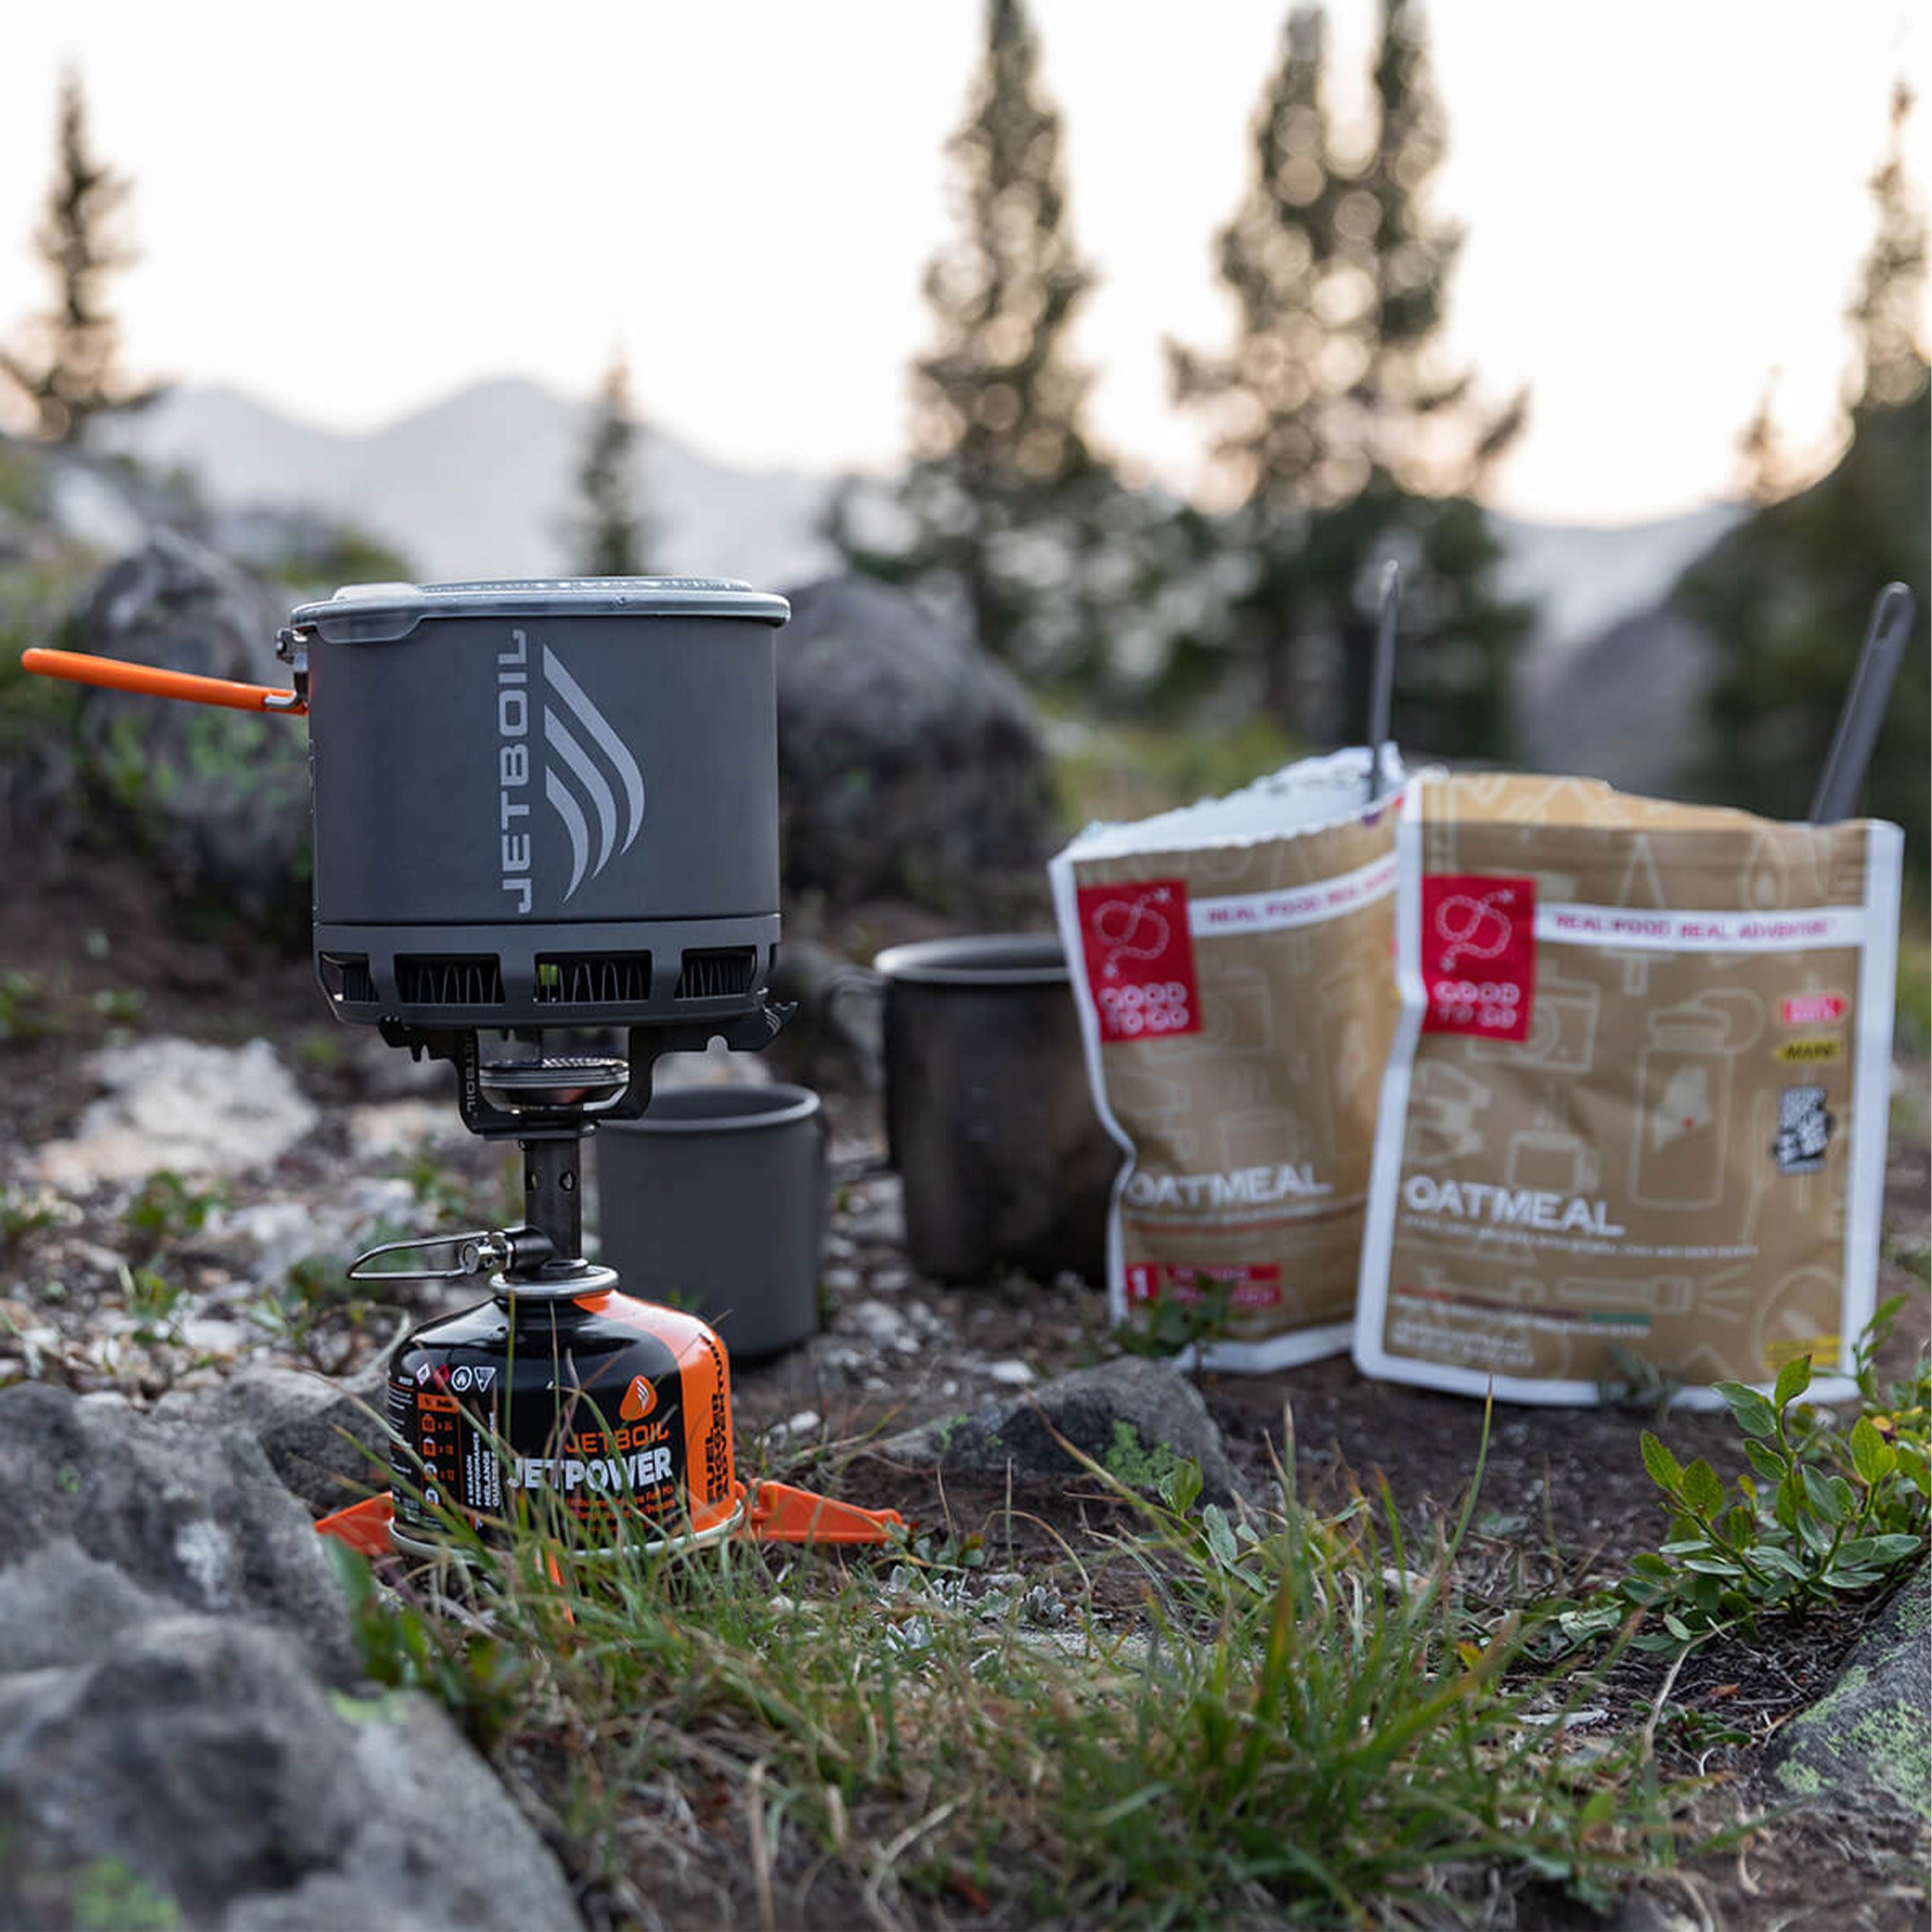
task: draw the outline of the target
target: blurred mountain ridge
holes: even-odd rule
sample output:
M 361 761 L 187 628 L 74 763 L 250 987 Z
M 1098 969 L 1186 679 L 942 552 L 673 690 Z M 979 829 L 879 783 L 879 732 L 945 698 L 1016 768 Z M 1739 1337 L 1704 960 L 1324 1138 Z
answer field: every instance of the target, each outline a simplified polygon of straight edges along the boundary
M 574 477 L 591 404 L 566 397 L 532 380 L 508 376 L 469 385 L 372 431 L 344 432 L 304 422 L 232 387 L 185 387 L 111 426 L 112 446 L 148 461 L 191 469 L 214 508 L 236 511 L 260 503 L 303 503 L 340 514 L 400 551 L 424 580 L 556 573 L 571 567 L 563 522 L 574 508 Z M 1678 514 L 1623 525 L 1572 525 L 1491 512 L 1506 553 L 1499 574 L 1504 594 L 1540 604 L 1541 614 L 1521 674 L 1527 693 L 1558 678 L 1570 657 L 1624 618 L 1657 604 L 1683 572 L 1740 520 L 1741 506 L 1718 502 Z M 664 535 L 662 569 L 734 576 L 782 587 L 826 573 L 838 561 L 818 527 L 836 476 L 791 470 L 736 469 L 647 424 L 638 484 L 649 514 Z
M 147 411 L 103 425 L 102 445 L 152 464 L 189 469 L 217 511 L 241 512 L 260 505 L 298 505 L 338 514 L 404 554 L 422 581 L 562 574 L 572 569 L 566 523 L 575 509 L 575 477 L 591 408 L 524 377 L 505 376 L 472 384 L 370 431 L 341 431 L 301 421 L 238 389 L 220 386 L 175 390 Z M 712 461 L 669 435 L 646 425 L 637 484 L 670 554 L 652 562 L 665 572 L 740 577 L 763 584 L 795 583 L 832 568 L 835 554 L 814 533 L 830 480 L 791 471 L 736 470 Z

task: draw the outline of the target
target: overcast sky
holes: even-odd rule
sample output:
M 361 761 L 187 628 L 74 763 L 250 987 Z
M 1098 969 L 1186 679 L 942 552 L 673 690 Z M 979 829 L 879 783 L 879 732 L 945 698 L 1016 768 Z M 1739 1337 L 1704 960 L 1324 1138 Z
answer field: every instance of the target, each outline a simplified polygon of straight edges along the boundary
M 926 341 L 921 265 L 947 229 L 943 140 L 959 119 L 981 33 L 980 0 L 554 0 L 547 6 L 356 0 L 298 8 L 226 0 L 25 0 L 10 10 L 0 69 L 0 328 L 44 299 L 28 241 L 48 178 L 60 64 L 79 68 L 100 152 L 134 178 L 132 226 L 143 258 L 119 283 L 128 346 L 138 371 L 237 386 L 314 422 L 367 428 L 479 376 L 520 372 L 581 394 L 621 344 L 644 411 L 708 454 L 740 465 L 889 466 L 904 451 L 906 364 Z M 1733 473 L 1735 436 L 1775 366 L 1781 420 L 1799 446 L 1828 434 L 1847 352 L 1841 316 L 1872 226 L 1865 181 L 1882 157 L 1892 78 L 1926 88 L 1927 34 L 1907 0 L 1436 0 L 1429 20 L 1453 146 L 1433 192 L 1470 237 L 1451 293 L 1452 342 L 1495 396 L 1532 386 L 1532 427 L 1496 479 L 1499 506 L 1545 518 L 1628 521 L 1721 495 Z M 1250 118 L 1278 46 L 1281 0 L 1034 0 L 1048 86 L 1064 112 L 1075 238 L 1103 279 L 1078 325 L 1077 349 L 1097 373 L 1093 425 L 1102 440 L 1184 488 L 1198 479 L 1200 427 L 1166 402 L 1162 338 L 1215 346 L 1227 328 L 1208 246 L 1243 188 Z M 1372 10 L 1366 0 L 1335 0 L 1338 105 L 1358 97 Z M 1930 102 L 1912 127 L 1914 178 L 1925 183 Z

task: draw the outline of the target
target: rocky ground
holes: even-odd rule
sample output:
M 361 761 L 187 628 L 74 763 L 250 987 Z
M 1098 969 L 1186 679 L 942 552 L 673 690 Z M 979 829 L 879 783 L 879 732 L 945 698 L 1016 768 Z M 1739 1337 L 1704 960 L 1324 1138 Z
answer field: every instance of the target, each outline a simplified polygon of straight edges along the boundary
M 126 1433 L 149 1416 L 245 1423 L 312 1515 L 344 1498 L 353 1455 L 329 1433 L 346 1390 L 373 1396 L 388 1347 L 416 1322 L 477 1298 L 461 1283 L 358 1293 L 342 1278 L 346 1258 L 375 1241 L 451 1227 L 501 1225 L 517 1198 L 511 1156 L 465 1136 L 448 1098 L 447 1068 L 424 1069 L 324 1014 L 304 962 L 155 925 L 136 879 L 106 865 L 16 890 L 0 915 L 0 1065 L 10 1098 L 0 1124 L 0 1384 L 29 1382 L 87 1399 L 13 1420 L 66 1443 L 54 1472 L 91 1485 L 106 1426 Z M 918 1277 L 905 1261 L 897 1180 L 884 1169 L 877 1098 L 849 1056 L 773 1070 L 811 1076 L 826 1094 L 837 1188 L 822 1280 L 820 1333 L 805 1346 L 735 1376 L 740 1466 L 820 1484 L 855 1502 L 896 1506 L 924 1526 L 984 1534 L 1000 1563 L 1022 1573 L 1080 1529 L 1088 1504 L 1063 1474 L 946 1466 L 921 1426 L 995 1402 L 1016 1405 L 1063 1376 L 1119 1360 L 1100 1295 L 1074 1278 L 946 1286 Z M 1289 1406 L 1304 1491 L 1340 1498 L 1352 1476 L 1384 1472 L 1405 1514 L 1424 1522 L 1457 1504 L 1476 1466 L 1481 1412 L 1456 1397 L 1368 1383 L 1340 1358 L 1265 1378 L 1202 1378 L 1210 1480 L 1265 1496 Z M 1664 1528 L 1636 1441 L 1654 1413 L 1609 1408 L 1498 1412 L 1468 1556 L 1500 1598 L 1604 1583 Z M 1658 1892 L 1630 1923 L 1902 1926 L 1924 1921 L 1918 1828 L 1854 1792 L 1851 1813 L 1816 1808 L 1780 1825 L 1748 1856 L 1707 1862 L 1676 1902 Z M 1727 1720 L 1733 1742 L 1700 1753 L 1705 1770 L 1745 1778 L 1775 1732 L 1829 1687 L 1864 1616 L 1790 1628 L 1756 1652 L 1702 1652 L 1673 1688 L 1684 1708 Z M 71 1643 L 2 1668 L 57 1672 L 28 1697 L 0 1677 L 0 1798 L 20 1790 L 23 1765 L 82 1782 L 101 1769 L 61 1728 L 74 1702 L 110 1695 Z M 1902 1373 L 1927 1336 L 1922 1272 L 1929 1174 L 1922 1067 L 1904 1068 L 1888 1185 L 1886 1293 L 1915 1297 L 1883 1365 Z M 190 1582 L 244 1562 L 206 1495 L 183 1518 L 172 1554 L 137 1582 L 178 1612 L 208 1617 L 220 1593 Z M 19 1616 L 63 1600 L 62 1564 L 85 1572 L 90 1532 L 85 1517 L 40 1524 L 40 1583 L 13 1599 Z M 275 1678 L 272 1654 L 224 1664 L 213 1636 L 170 1624 L 182 1664 L 178 1702 L 227 1672 Z M 416 1774 L 395 1735 L 337 1728 L 328 1750 L 367 1765 L 374 1791 Z M 1676 1412 L 1660 1426 L 1678 1453 L 1735 1467 L 1736 1438 L 1726 1419 Z M 667 1080 L 734 1078 L 747 1070 L 704 1060 L 665 1067 Z M 229 1539 L 196 1571 L 192 1551 L 218 1534 Z M 265 1643 L 308 1642 L 302 1618 Z M 320 1922 L 242 1914 L 223 1924 Z

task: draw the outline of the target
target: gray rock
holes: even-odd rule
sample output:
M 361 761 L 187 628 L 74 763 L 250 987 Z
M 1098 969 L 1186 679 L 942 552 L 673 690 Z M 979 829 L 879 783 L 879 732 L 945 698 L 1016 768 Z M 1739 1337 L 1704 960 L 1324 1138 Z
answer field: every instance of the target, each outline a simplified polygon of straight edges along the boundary
M 386 1380 L 380 1366 L 343 1383 L 316 1374 L 264 1364 L 244 1368 L 212 1389 L 164 1398 L 158 1412 L 207 1425 L 241 1426 L 255 1436 L 278 1477 L 314 1516 L 320 1516 L 359 1500 L 383 1486 L 388 1439 L 382 1414 Z
M 246 916 L 306 923 L 310 893 L 304 862 L 308 834 L 307 743 L 301 721 L 90 688 L 81 704 L 77 730 L 96 809 L 146 847 L 166 883 L 177 892 L 219 896 Z M 104 572 L 77 619 L 76 644 L 82 651 L 194 674 L 248 682 L 286 683 L 272 654 L 274 631 L 286 614 L 259 583 L 190 538 L 164 528 Z
M 1000 1474 L 1010 1466 L 1017 1475 L 1057 1476 L 1078 1472 L 1081 1466 L 1056 1438 L 1064 1438 L 1125 1483 L 1151 1491 L 1178 1460 L 1192 1461 L 1201 1468 L 1203 1500 L 1226 1505 L 1238 1499 L 1240 1484 L 1198 1389 L 1176 1371 L 1145 1358 L 1126 1357 L 1050 1380 L 1012 1400 L 989 1404 L 974 1413 L 909 1431 L 881 1444 L 878 1454 L 891 1460 L 938 1468 L 942 1474 Z
M 307 1200 L 289 1198 L 254 1202 L 231 1210 L 217 1209 L 201 1234 L 200 1246 L 262 1290 L 280 1286 L 296 1264 L 325 1250 L 328 1240 L 314 1204 Z
M 0 1678 L 0 1819 L 15 1826 L 0 1875 L 0 1922 L 24 1928 L 182 1922 L 232 1932 L 315 1932 L 354 1925 L 428 1928 L 455 1925 L 539 1932 L 580 1923 L 552 1856 L 440 1710 L 422 1697 L 332 1696 L 311 1678 L 297 1649 L 268 1629 L 190 1616 L 149 1622 L 92 1663 Z
M 1932 1571 L 1922 1564 L 1855 1645 L 1836 1683 L 1824 1697 L 1777 1732 L 1768 1754 L 1766 1772 L 1782 1795 L 1846 1803 L 1880 1796 L 1925 1816 L 1932 1816 Z
M 100 1653 L 118 1634 L 154 1618 L 178 1614 L 178 1605 L 159 1593 L 140 1588 L 111 1564 L 87 1553 L 72 1536 L 52 1537 L 0 1570 L 0 1676 L 84 1661 Z
M 1011 674 L 980 650 L 967 633 L 904 592 L 874 580 L 844 575 L 790 592 L 793 616 L 778 644 L 778 699 L 784 880 L 788 893 L 820 892 L 834 905 L 896 896 L 940 908 L 961 904 L 984 874 L 1038 867 L 1047 854 L 1054 830 L 1043 737 L 1024 689 Z
M 46 1384 L 20 1384 L 0 1391 L 0 1518 L 8 1530 L 0 1572 L 18 1603 L 38 1581 L 49 1629 L 38 1654 L 43 1661 L 79 1662 L 90 1654 L 94 1630 L 65 1612 L 59 1554 L 21 1577 L 12 1574 L 22 1561 L 50 1546 L 68 1543 L 168 1609 L 263 1617 L 304 1643 L 325 1670 L 346 1674 L 353 1662 L 344 1597 L 308 1510 L 285 1490 L 254 1438 L 245 1429 L 147 1420 L 122 1402 L 82 1400 Z M 131 1616 L 131 1599 L 117 1600 Z
M 72 1139 L 49 1142 L 32 1158 L 31 1171 L 70 1195 L 104 1182 L 137 1183 L 160 1170 L 194 1177 L 242 1174 L 274 1162 L 314 1130 L 320 1118 L 269 1042 L 258 1037 L 236 1048 L 159 1034 L 102 1050 L 90 1058 L 87 1072 L 109 1091 L 85 1110 Z
M 881 1346 L 890 1346 L 910 1338 L 906 1318 L 889 1304 L 871 1299 L 860 1301 L 842 1314 L 840 1325 L 848 1331 L 857 1333 L 867 1340 Z

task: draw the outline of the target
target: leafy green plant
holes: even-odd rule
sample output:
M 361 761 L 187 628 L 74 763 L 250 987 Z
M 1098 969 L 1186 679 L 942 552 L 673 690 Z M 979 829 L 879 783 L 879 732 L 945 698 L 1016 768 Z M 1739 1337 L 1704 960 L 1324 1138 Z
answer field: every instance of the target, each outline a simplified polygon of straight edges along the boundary
M 345 1047 L 340 1028 L 326 1030 L 318 1028 L 303 1034 L 296 1043 L 296 1055 L 303 1066 L 321 1074 L 333 1073 L 342 1066 L 345 1058 Z
M 34 645 L 69 647 L 76 644 L 74 613 L 80 592 L 98 566 L 70 548 L 43 566 L 11 561 L 0 573 L 0 759 L 10 763 L 64 756 L 71 744 L 81 696 L 76 686 L 28 672 L 20 662 L 25 650 Z M 10 452 L 0 447 L 0 512 L 4 512 L 15 492 L 10 485 Z
M 1652 1413 L 1660 1418 L 1683 1385 L 1640 1354 L 1614 1341 L 1606 1346 L 1610 1372 L 1598 1382 L 1598 1400 L 1608 1406 Z
M 1092 820 L 1132 820 L 1208 796 L 1222 796 L 1290 761 L 1303 748 L 1273 718 L 1250 710 L 1234 724 L 1184 727 L 1092 719 L 1061 705 L 1057 722 L 1068 742 L 1056 759 L 1052 778 L 1061 820 L 1075 830 Z
M 118 1271 L 124 1303 L 134 1324 L 132 1331 L 135 1341 L 180 1346 L 183 1338 L 181 1310 L 186 1291 L 183 1284 L 170 1280 L 151 1268 L 130 1269 L 124 1264 Z
M 1154 1303 L 1144 1323 L 1118 1328 L 1114 1337 L 1124 1352 L 1144 1357 L 1166 1358 L 1226 1336 L 1231 1317 L 1232 1284 L 1210 1282 L 1202 1290 L 1198 1300 L 1186 1300 L 1166 1295 Z
M 194 1185 L 172 1170 L 160 1169 L 149 1175 L 122 1213 L 122 1228 L 144 1256 L 152 1255 L 164 1246 L 202 1230 L 212 1214 L 230 1204 L 227 1192 L 218 1183 L 205 1187 Z
M 476 1217 L 470 1190 L 459 1178 L 450 1174 L 437 1160 L 432 1149 L 426 1146 L 418 1149 L 410 1160 L 405 1172 L 415 1204 L 441 1217 L 473 1221 Z
M 1744 1437 L 1742 1450 L 1750 1470 L 1729 1487 L 1703 1457 L 1684 1466 L 1655 1435 L 1645 1431 L 1641 1444 L 1646 1468 L 1672 1507 L 1669 1538 L 1656 1552 L 1638 1556 L 1617 1592 L 1625 1603 L 1655 1612 L 1662 1628 L 1637 1637 L 1639 1646 L 1662 1650 L 1685 1647 L 1728 1629 L 1754 1634 L 1763 1615 L 1832 1602 L 1881 1586 L 1932 1546 L 1932 1462 L 1928 1462 L 1928 1367 L 1922 1357 L 1916 1377 L 1880 1389 L 1874 1358 L 1905 1300 L 1898 1297 L 1881 1308 L 1857 1351 L 1859 1412 L 1847 1428 L 1825 1410 L 1799 1406 L 1814 1378 L 1808 1354 L 1785 1364 L 1769 1396 L 1735 1382 L 1715 1384 Z
M 0 1042 L 31 1041 L 58 1030 L 59 1022 L 48 987 L 38 975 L 19 969 L 0 973 Z
M 110 1024 L 131 1025 L 139 1021 L 145 1005 L 145 994 L 138 989 L 104 988 L 93 993 L 90 1003 L 93 1012 Z
M 76 1932 L 172 1932 L 183 1922 L 179 1909 L 171 1898 L 116 1858 L 96 1858 L 82 1865 L 74 1874 L 70 1901 Z
M 373 1680 L 391 1690 L 424 1690 L 449 1708 L 479 1750 L 494 1747 L 518 1711 L 532 1672 L 530 1658 L 496 1637 L 473 1630 L 456 1633 L 436 1624 L 422 1609 L 376 1586 L 366 1558 L 332 1537 L 326 1540 L 328 1555 L 351 1601 L 352 1633 L 364 1669 Z
M 56 1224 L 62 1217 L 60 1210 L 52 1200 L 44 1196 L 18 1196 L 10 1192 L 0 1192 L 0 1250 L 25 1237 Z
M 1916 881 L 1906 892 L 1901 912 L 1895 986 L 1894 1039 L 1899 1051 L 1921 1058 L 1932 1053 L 1932 938 L 1929 938 L 1925 888 Z
M 314 1253 L 292 1263 L 286 1276 L 250 1311 L 254 1318 L 290 1352 L 298 1354 L 324 1374 L 340 1374 L 347 1368 L 356 1351 L 358 1338 L 380 1304 L 362 1295 L 347 1277 L 348 1262 L 338 1256 Z

